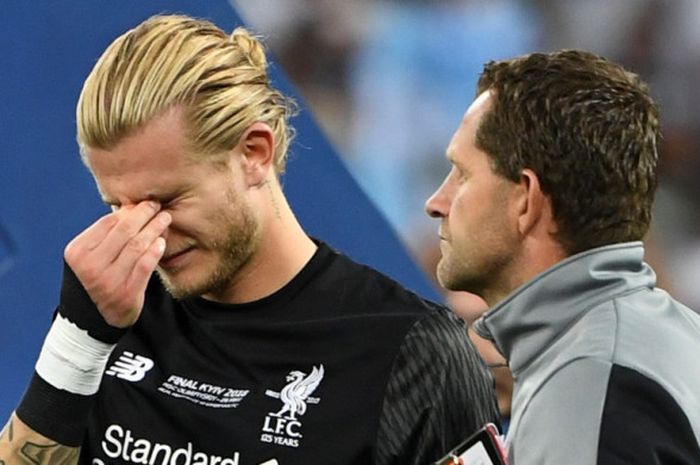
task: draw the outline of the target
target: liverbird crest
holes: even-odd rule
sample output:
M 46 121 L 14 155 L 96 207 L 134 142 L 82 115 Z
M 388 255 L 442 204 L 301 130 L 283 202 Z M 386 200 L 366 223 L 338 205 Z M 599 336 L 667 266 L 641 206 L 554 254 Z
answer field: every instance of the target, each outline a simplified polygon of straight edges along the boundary
M 298 370 L 291 370 L 285 379 L 288 383 L 279 393 L 268 390 L 265 394 L 271 397 L 278 398 L 283 402 L 282 408 L 277 412 L 270 415 L 295 420 L 297 415 L 304 415 L 307 408 L 307 403 L 317 404 L 319 399 L 311 396 L 318 386 L 323 378 L 324 374 L 324 368 L 322 364 L 317 367 L 313 367 L 310 375 Z

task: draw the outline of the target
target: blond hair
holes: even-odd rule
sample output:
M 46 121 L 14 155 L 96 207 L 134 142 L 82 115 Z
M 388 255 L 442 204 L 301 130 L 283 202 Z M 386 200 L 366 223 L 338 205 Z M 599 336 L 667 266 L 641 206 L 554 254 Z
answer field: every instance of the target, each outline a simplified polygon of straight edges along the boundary
M 86 80 L 77 105 L 77 137 L 83 158 L 87 147 L 110 150 L 123 138 L 172 106 L 183 105 L 186 111 L 191 150 L 197 155 L 208 156 L 227 151 L 234 147 L 245 130 L 254 122 L 265 122 L 272 128 L 275 139 L 274 165 L 277 173 L 284 172 L 288 146 L 294 134 L 287 121 L 295 108 L 294 103 L 270 85 L 267 74 L 267 61 L 263 45 L 244 28 L 236 28 L 230 36 L 210 22 L 179 15 L 153 16 L 116 39 L 105 51 Z

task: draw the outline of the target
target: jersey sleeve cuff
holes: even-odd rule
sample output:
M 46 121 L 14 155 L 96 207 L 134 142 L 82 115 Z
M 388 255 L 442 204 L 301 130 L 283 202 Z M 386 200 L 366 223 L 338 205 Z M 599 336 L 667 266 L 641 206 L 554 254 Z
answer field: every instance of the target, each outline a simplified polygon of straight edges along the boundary
M 94 303 L 71 268 L 64 261 L 63 280 L 58 311 L 61 315 L 82 329 L 86 330 L 90 336 L 100 341 L 110 344 L 115 344 L 127 332 L 128 328 L 118 328 L 110 325 L 105 321 Z

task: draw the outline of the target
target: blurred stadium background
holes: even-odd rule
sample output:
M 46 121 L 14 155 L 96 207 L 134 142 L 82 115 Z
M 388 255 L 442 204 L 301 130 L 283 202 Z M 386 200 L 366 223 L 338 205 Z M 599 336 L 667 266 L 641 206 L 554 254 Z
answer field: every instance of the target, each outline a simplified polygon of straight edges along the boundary
M 700 110 L 700 27 L 699 0 L 278 0 L 123 0 L 119 2 L 80 0 L 62 4 L 49 1 L 4 0 L 1 5 L 0 48 L 5 54 L 0 74 L 3 95 L 0 101 L 0 212 L 0 416 L 6 416 L 15 405 L 34 365 L 58 293 L 62 247 L 71 237 L 104 212 L 87 171 L 80 165 L 74 140 L 74 107 L 82 81 L 105 46 L 117 35 L 153 13 L 182 12 L 211 19 L 227 31 L 243 22 L 265 40 L 273 54 L 273 80 L 302 103 L 302 114 L 293 120 L 299 131 L 284 184 L 305 228 L 359 260 L 374 265 L 417 291 L 435 298 L 443 297 L 430 282 L 437 257 L 437 223 L 426 216 L 422 205 L 448 171 L 443 151 L 474 95 L 476 79 L 484 62 L 529 52 L 569 48 L 585 48 L 622 63 L 648 81 L 661 107 L 664 137 L 661 149 L 661 175 L 652 230 L 647 239 L 648 259 L 658 271 L 660 284 L 696 309 L 700 308 L 700 211 L 695 204 L 700 195 Z M 476 311 L 482 308 L 477 298 L 459 300 Z
M 443 151 L 473 96 L 477 77 L 485 61 L 536 51 L 549 51 L 564 48 L 582 48 L 604 55 L 644 77 L 661 107 L 663 127 L 660 180 L 652 230 L 647 239 L 648 258 L 659 274 L 660 285 L 694 308 L 700 308 L 700 211 L 697 201 L 700 196 L 700 91 L 700 27 L 700 1 L 692 0 L 352 0 L 232 0 L 249 24 L 264 37 L 354 175 L 377 206 L 382 210 L 416 260 L 431 274 L 436 257 L 436 223 L 423 213 L 423 203 L 448 171 Z

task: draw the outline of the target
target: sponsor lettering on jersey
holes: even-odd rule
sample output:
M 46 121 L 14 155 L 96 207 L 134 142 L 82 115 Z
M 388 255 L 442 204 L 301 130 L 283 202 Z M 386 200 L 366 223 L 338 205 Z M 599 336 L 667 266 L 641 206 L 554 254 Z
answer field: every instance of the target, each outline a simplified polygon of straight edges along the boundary
M 172 445 L 152 441 L 146 438 L 135 438 L 132 431 L 113 423 L 106 430 L 101 446 L 102 451 L 107 457 L 116 461 L 144 465 L 239 465 L 240 453 L 236 451 L 227 457 L 211 454 L 196 450 L 192 442 L 188 442 L 183 448 Z M 92 465 L 107 465 L 101 458 L 93 458 Z
M 172 374 L 158 387 L 158 391 L 169 396 L 186 400 L 201 406 L 215 408 L 234 408 L 238 407 L 241 401 L 249 394 L 249 390 L 221 386 L 177 375 Z
M 150 359 L 140 355 L 136 355 L 128 351 L 123 351 L 119 358 L 109 367 L 105 373 L 107 375 L 112 376 L 132 382 L 136 382 L 141 381 L 149 370 L 153 368 L 154 362 Z
M 277 412 L 271 412 L 265 417 L 260 438 L 262 442 L 296 448 L 300 446 L 300 441 L 303 436 L 301 432 L 302 423 L 298 417 L 304 415 L 307 410 L 307 404 L 319 404 L 320 398 L 311 396 L 322 380 L 324 375 L 324 366 L 314 367 L 309 375 L 299 370 L 290 371 L 286 378 L 287 383 L 280 391 L 266 390 L 265 395 L 281 400 L 283 404 Z

